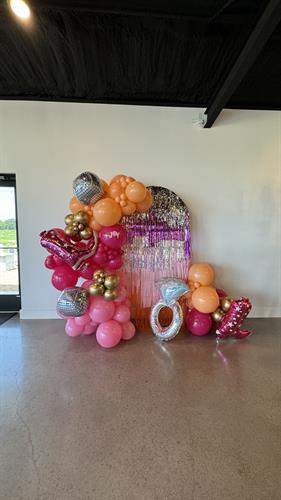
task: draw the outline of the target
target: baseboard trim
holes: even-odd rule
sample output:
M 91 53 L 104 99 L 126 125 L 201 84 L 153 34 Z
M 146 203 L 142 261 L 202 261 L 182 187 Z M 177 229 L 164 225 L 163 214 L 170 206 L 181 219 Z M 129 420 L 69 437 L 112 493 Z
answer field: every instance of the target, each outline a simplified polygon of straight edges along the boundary
M 26 320 L 27 319 L 59 319 L 58 315 L 56 311 L 56 310 L 49 309 L 43 310 L 39 310 L 33 309 L 35 310 L 22 309 L 20 312 L 20 319 Z
M 59 319 L 56 310 L 50 309 L 43 310 L 39 310 L 33 309 L 35 310 L 22 309 L 20 312 L 20 319 Z M 249 317 L 254 318 L 277 318 L 281 317 L 281 307 L 254 307 L 250 313 Z

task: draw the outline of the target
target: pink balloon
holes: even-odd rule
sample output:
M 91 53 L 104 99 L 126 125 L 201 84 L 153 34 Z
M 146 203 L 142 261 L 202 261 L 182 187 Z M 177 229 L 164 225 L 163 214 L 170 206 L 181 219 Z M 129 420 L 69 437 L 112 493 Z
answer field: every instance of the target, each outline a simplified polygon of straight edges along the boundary
M 77 317 L 76 316 L 74 320 L 77 325 L 84 326 L 88 323 L 92 322 L 91 321 L 90 317 L 88 313 L 85 313 L 84 315 Z
M 63 265 L 64 263 L 63 259 L 62 259 L 57 255 L 53 255 L 53 258 L 56 265 L 57 266 Z
M 131 321 L 128 321 L 128 322 L 121 324 L 122 332 L 122 339 L 125 340 L 129 340 L 134 337 L 135 333 L 136 333 L 136 329 L 134 325 Z
M 108 260 L 107 255 L 105 252 L 100 252 L 95 255 L 92 260 L 97 265 L 102 266 L 106 265 Z
M 47 256 L 44 262 L 44 264 L 47 269 L 55 269 L 57 266 L 56 261 L 55 263 L 54 256 L 52 255 L 48 255 L 50 256 Z
M 94 334 L 97 328 L 97 324 L 92 322 L 89 322 L 89 323 L 85 325 L 82 333 L 85 335 L 89 335 Z
M 125 229 L 119 224 L 115 224 L 115 225 L 107 227 L 105 227 L 100 231 L 99 236 L 102 242 L 112 249 L 118 249 L 122 247 L 122 246 L 126 241 L 127 237 L 127 233 Z
M 212 327 L 212 318 L 210 314 L 201 313 L 194 308 L 193 309 L 188 311 L 186 317 L 186 326 L 189 331 L 193 334 L 198 336 L 202 336 L 208 334 L 210 331 Z
M 216 291 L 219 297 L 222 298 L 227 297 L 227 293 L 222 289 L 216 289 Z
M 113 301 L 116 303 L 121 303 L 127 299 L 127 294 L 128 296 L 127 290 L 125 286 L 119 286 L 117 289 L 117 298 Z
M 77 325 L 73 319 L 69 319 L 66 324 L 65 327 L 65 332 L 66 332 L 68 336 L 74 337 L 78 336 L 82 333 L 83 329 L 83 326 Z
M 66 288 L 71 288 L 75 286 L 78 280 L 78 273 L 68 266 L 67 265 L 63 265 L 56 268 L 53 273 L 52 278 L 51 280 L 54 287 L 59 290 L 62 291 Z
M 119 322 L 120 323 L 127 323 L 130 319 L 130 308 L 124 305 L 118 305 L 115 312 L 113 319 Z
M 123 265 L 123 261 L 122 256 L 118 256 L 111 260 L 106 264 L 106 269 L 110 271 L 120 269 Z
M 120 325 L 117 321 L 111 320 L 102 323 L 97 327 L 96 337 L 97 341 L 102 347 L 107 348 L 111 348 L 115 346 L 120 342 L 122 335 L 122 329 Z
M 96 269 L 96 265 L 91 262 L 87 261 L 85 261 L 79 268 L 79 276 L 84 278 L 85 279 L 92 279 L 93 277 L 94 272 Z
M 130 308 L 131 306 L 131 302 L 128 298 L 124 301 L 124 305 Z
M 114 301 L 108 301 L 102 297 L 96 296 L 95 298 L 94 296 L 90 306 L 89 314 L 93 322 L 97 323 L 101 323 L 109 321 L 113 316 L 115 312 L 115 306 L 113 302 Z

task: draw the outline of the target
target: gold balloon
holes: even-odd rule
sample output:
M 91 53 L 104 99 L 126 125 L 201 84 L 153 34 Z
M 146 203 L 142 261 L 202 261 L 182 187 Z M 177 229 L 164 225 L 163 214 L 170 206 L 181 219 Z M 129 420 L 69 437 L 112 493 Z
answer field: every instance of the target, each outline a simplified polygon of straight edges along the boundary
M 64 231 L 66 232 L 64 233 L 71 237 L 72 236 L 76 236 L 78 233 L 78 229 L 76 229 L 73 225 L 70 225 L 66 226 Z
M 66 215 L 64 220 L 66 225 L 70 225 L 72 224 L 74 219 L 74 215 L 73 214 L 69 214 L 67 215 Z
M 89 239 L 93 236 L 93 232 L 92 231 L 89 227 L 85 227 L 81 232 L 80 230 L 80 235 L 82 239 Z
M 104 297 L 105 299 L 111 301 L 109 300 L 113 300 L 117 297 L 117 293 L 116 290 L 112 290 L 107 289 L 104 293 Z
M 99 269 L 97 269 L 94 273 L 93 277 L 95 278 L 93 279 L 99 279 L 97 278 L 101 277 L 105 278 L 105 274 L 106 275 L 104 271 L 105 270 Z
M 119 282 L 119 278 L 117 276 L 113 275 L 107 275 L 105 279 L 104 284 L 106 288 L 112 290 L 116 288 Z
M 96 280 L 98 284 L 102 284 L 103 286 L 105 279 L 105 278 L 101 276 L 99 276 Z
M 89 223 L 89 217 L 87 213 L 83 211 L 78 211 L 74 216 L 74 218 L 75 222 L 80 223 L 86 225 Z
M 230 309 L 231 303 L 231 299 L 230 299 L 226 297 L 221 299 L 221 307 L 224 312 L 226 312 Z
M 85 229 L 85 225 L 80 223 L 79 225 L 78 223 L 78 227 L 79 231 L 81 231 Z
M 96 283 L 94 283 L 90 285 L 89 290 L 90 295 L 96 296 L 99 295 L 103 295 L 104 291 L 104 287 Z
M 212 313 L 212 317 L 215 322 L 220 322 L 224 315 L 223 311 L 222 310 L 218 308 L 217 310 Z

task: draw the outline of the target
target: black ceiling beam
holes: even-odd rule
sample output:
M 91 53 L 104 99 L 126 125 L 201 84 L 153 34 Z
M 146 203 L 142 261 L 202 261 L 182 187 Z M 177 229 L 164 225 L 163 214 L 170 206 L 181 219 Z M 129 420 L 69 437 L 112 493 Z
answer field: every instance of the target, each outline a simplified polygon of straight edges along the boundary
M 204 128 L 211 128 L 217 118 L 222 110 L 226 105 L 233 94 L 256 59 L 276 27 L 279 23 L 281 18 L 281 0 L 270 0 L 250 35 L 237 60 L 210 104 L 204 113 L 207 117 Z

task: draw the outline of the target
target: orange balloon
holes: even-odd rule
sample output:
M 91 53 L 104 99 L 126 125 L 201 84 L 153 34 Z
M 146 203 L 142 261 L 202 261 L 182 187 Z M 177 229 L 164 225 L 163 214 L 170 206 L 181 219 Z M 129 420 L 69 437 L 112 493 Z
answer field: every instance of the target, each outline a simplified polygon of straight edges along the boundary
M 114 182 L 110 184 L 109 189 L 109 194 L 111 198 L 116 199 L 117 197 L 121 197 L 119 196 L 124 193 L 124 190 L 118 182 Z
M 100 179 L 102 186 L 102 187 L 106 194 L 107 192 L 108 194 L 109 188 L 109 186 L 106 181 L 100 178 Z
M 145 199 L 141 202 L 137 204 L 137 211 L 140 212 L 144 212 L 149 210 L 153 203 L 153 197 L 150 191 L 148 190 L 147 189 Z
M 119 204 L 115 201 L 110 198 L 103 198 L 96 203 L 93 208 L 93 215 L 95 219 L 100 225 L 105 226 L 110 226 L 118 223 L 122 215 L 121 209 Z
M 145 185 L 137 181 L 132 181 L 134 182 L 129 183 L 126 188 L 126 194 L 129 200 L 135 203 L 139 203 L 143 202 L 146 196 L 147 191 Z
M 214 272 L 212 267 L 207 263 L 194 263 L 190 268 L 188 274 L 188 280 L 193 281 L 193 282 L 203 286 L 209 286 L 213 282 L 214 276 Z
M 123 206 L 121 205 L 122 203 L 121 201 L 120 205 L 122 206 L 122 211 L 123 215 L 129 215 L 133 214 L 136 210 L 136 204 L 128 200 L 128 201 L 124 202 L 127 203 Z
M 120 178 L 124 177 L 122 178 L 126 179 L 126 176 L 123 174 L 119 174 L 115 176 L 114 176 L 110 182 L 111 185 L 113 183 L 120 180 Z
M 194 291 L 192 295 L 192 303 L 195 309 L 203 313 L 211 313 L 215 311 L 218 307 L 220 303 L 219 297 L 216 291 L 213 287 L 202 286 Z
M 102 229 L 102 226 L 93 218 L 95 217 L 92 217 L 89 222 L 89 224 L 90 228 L 98 232 Z
M 69 207 L 70 207 L 71 212 L 75 213 L 74 214 L 82 210 L 84 210 L 84 204 L 80 203 L 76 197 L 74 196 L 73 196 L 70 201 Z

